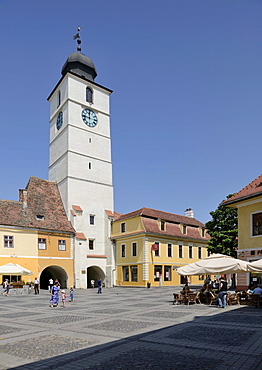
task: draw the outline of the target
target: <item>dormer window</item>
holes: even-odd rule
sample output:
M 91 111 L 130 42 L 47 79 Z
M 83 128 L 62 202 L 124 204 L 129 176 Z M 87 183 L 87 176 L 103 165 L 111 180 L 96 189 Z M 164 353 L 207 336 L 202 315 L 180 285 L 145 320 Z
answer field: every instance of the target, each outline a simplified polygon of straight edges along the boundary
M 201 236 L 204 237 L 205 237 L 205 229 L 203 227 L 201 230 Z
M 44 215 L 36 215 L 36 219 L 39 220 L 43 220 L 44 219 Z
M 182 225 L 182 232 L 183 234 L 187 234 L 187 226 L 186 225 Z
M 86 101 L 90 103 L 93 103 L 93 92 L 88 86 L 86 89 Z
M 165 221 L 160 221 L 160 229 L 161 231 L 165 231 Z
M 121 233 L 125 233 L 126 231 L 126 224 L 125 223 L 121 223 Z

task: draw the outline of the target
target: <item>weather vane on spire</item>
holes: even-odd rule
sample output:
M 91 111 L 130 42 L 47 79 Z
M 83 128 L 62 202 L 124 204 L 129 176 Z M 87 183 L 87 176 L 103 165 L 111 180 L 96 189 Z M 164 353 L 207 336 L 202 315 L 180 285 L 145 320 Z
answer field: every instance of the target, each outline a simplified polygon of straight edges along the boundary
M 77 34 L 73 36 L 74 41 L 75 40 L 77 39 L 77 45 L 78 43 L 77 50 L 79 52 L 81 52 L 81 45 L 80 32 L 81 28 L 79 26 L 77 30 L 78 32 Z

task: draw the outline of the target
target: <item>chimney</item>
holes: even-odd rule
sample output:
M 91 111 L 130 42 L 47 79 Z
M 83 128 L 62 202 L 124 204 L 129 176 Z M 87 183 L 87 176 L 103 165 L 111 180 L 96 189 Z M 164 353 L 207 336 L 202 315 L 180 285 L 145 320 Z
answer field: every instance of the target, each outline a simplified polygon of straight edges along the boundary
M 194 218 L 194 211 L 190 208 L 189 208 L 185 210 L 184 214 L 187 218 L 188 217 Z
M 23 209 L 26 209 L 27 207 L 27 190 L 23 189 L 19 189 L 19 201 L 23 203 Z

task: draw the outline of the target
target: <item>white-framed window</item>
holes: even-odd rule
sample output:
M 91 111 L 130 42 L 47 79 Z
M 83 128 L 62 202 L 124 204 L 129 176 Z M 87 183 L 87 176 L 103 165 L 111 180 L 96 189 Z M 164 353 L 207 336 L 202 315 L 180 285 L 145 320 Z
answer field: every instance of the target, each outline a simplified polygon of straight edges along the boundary
M 46 239 L 44 238 L 38 238 L 38 249 L 41 250 L 46 250 Z
M 124 258 L 126 257 L 126 246 L 127 245 L 123 244 L 121 246 L 121 257 Z
M 95 240 L 93 239 L 89 239 L 89 250 L 94 250 L 94 248 Z
M 132 255 L 133 257 L 137 256 L 137 243 L 136 242 L 132 242 Z
M 138 266 L 130 266 L 131 277 L 131 281 L 137 282 L 138 280 Z
M 90 87 L 86 87 L 86 101 L 90 103 L 93 103 L 93 92 L 91 88 Z
M 61 251 L 65 251 L 66 249 L 66 240 L 58 240 L 58 250 Z
M 193 258 L 193 247 L 194 246 L 190 245 L 188 247 L 188 258 L 191 259 Z
M 14 236 L 6 235 L 4 235 L 4 248 L 14 248 Z
M 251 237 L 255 237 L 260 236 L 262 235 L 262 211 L 257 212 L 251 213 Z
M 124 221 L 123 224 L 122 222 L 120 226 L 121 232 L 121 233 L 125 233 L 126 231 L 126 224 Z
M 156 247 L 154 251 L 155 252 L 155 256 L 158 257 L 160 256 L 160 243 L 158 242 L 156 242 L 154 243 Z
M 59 89 L 58 93 L 57 106 L 58 108 L 60 106 L 61 102 L 61 92 Z
M 95 216 L 94 215 L 90 215 L 90 225 L 94 225 L 95 223 Z
M 173 244 L 169 243 L 167 245 L 167 257 L 172 257 L 172 245 Z
M 183 245 L 180 243 L 178 246 L 178 256 L 179 258 L 183 258 Z
M 123 281 L 129 281 L 129 266 L 124 266 L 122 267 L 123 273 Z

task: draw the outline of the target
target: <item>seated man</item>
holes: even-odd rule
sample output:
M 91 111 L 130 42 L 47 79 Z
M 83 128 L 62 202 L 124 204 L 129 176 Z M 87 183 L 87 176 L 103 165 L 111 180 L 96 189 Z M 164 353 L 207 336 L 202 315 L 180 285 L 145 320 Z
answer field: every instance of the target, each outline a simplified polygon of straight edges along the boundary
M 262 285 L 261 284 L 257 284 L 259 285 L 253 290 L 253 294 L 259 294 L 261 298 L 262 296 Z

